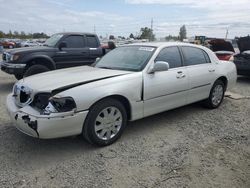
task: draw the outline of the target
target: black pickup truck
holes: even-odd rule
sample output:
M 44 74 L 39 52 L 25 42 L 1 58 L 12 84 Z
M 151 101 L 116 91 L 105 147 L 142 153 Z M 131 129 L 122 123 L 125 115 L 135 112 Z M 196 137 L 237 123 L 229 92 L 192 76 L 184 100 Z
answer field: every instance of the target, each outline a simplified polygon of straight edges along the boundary
M 45 42 L 43 46 L 23 48 L 9 50 L 3 53 L 3 60 L 0 65 L 1 65 L 1 70 L 9 74 L 12 74 L 18 79 L 32 75 L 52 70 L 71 67 L 76 66 L 86 65 L 90 65 L 95 62 L 96 58 L 103 56 L 105 52 L 101 47 L 100 42 L 98 38 L 95 34 L 87 33 L 59 33 L 53 35 Z

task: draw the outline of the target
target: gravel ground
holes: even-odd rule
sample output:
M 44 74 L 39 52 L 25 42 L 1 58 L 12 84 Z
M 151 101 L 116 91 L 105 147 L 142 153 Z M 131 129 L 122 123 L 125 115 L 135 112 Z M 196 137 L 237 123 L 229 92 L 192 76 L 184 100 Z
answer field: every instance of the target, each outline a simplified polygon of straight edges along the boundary
M 99 148 L 87 144 L 81 137 L 76 137 L 48 140 L 40 140 L 26 136 L 15 129 L 10 121 L 5 108 L 5 97 L 11 90 L 16 79 L 0 71 L 0 172 L 0 187 L 115 187 L 132 187 L 136 188 L 143 187 L 153 188 L 158 187 L 226 187 L 250 187 L 250 99 L 241 99 L 237 100 L 226 98 L 220 109 L 210 110 L 204 109 L 198 104 L 191 105 L 140 120 L 129 124 L 121 139 L 109 147 Z M 236 88 L 231 91 L 245 96 L 250 94 L 250 78 L 239 77 Z

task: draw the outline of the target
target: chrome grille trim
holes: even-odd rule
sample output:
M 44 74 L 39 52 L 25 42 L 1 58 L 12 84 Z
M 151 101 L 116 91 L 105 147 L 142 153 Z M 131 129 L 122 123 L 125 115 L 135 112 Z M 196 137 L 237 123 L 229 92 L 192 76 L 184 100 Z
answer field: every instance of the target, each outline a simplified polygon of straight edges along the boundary
M 15 104 L 19 107 L 23 107 L 28 105 L 31 104 L 33 99 L 31 97 L 32 91 L 33 90 L 29 88 L 29 87 L 21 85 L 18 85 L 16 84 L 13 89 L 13 97 L 15 97 Z

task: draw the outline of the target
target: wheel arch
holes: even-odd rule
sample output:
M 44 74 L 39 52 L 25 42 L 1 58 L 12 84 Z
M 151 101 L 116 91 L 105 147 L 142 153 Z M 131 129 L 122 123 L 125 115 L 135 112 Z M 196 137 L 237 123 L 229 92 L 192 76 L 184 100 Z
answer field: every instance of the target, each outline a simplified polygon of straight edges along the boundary
M 46 56 L 35 56 L 26 61 L 27 63 L 26 69 L 27 69 L 33 65 L 37 65 L 37 64 L 45 66 L 51 70 L 55 70 L 56 68 L 55 63 L 50 57 Z
M 103 100 L 111 98 L 111 99 L 115 99 L 123 104 L 125 108 L 127 114 L 128 120 L 130 120 L 132 116 L 131 113 L 131 105 L 128 99 L 125 97 L 121 95 L 117 94 L 113 95 L 106 96 L 93 103 L 90 107 L 90 108 L 96 104 L 97 103 Z
M 225 91 L 226 91 L 228 83 L 228 80 L 226 76 L 221 76 L 215 81 L 220 80 L 224 83 L 225 87 Z

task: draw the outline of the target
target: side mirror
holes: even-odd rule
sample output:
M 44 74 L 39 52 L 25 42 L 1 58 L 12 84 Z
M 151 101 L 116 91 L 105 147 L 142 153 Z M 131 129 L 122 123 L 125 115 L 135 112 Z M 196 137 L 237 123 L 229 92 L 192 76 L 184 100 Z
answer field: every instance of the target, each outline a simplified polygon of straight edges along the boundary
M 95 61 L 95 63 L 97 63 L 102 59 L 99 57 L 97 57 Z
M 165 71 L 169 70 L 169 63 L 164 61 L 156 61 L 154 65 L 149 69 L 148 73 L 151 74 L 156 72 Z
M 94 63 L 90 65 L 93 67 L 97 66 L 95 65 L 102 59 L 99 57 L 97 57 Z
M 61 48 L 67 48 L 67 43 L 64 41 L 60 43 L 58 47 L 60 51 L 61 50 L 63 49 Z

